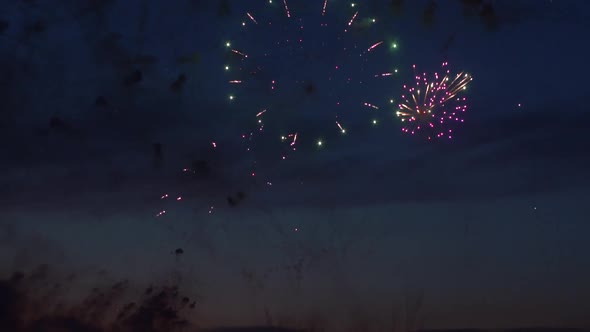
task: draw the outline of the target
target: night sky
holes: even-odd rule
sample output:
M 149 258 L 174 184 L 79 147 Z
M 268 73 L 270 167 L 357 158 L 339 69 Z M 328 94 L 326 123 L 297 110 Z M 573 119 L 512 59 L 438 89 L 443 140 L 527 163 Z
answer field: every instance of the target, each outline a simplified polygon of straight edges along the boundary
M 387 331 L 440 328 L 574 327 L 590 329 L 590 178 L 588 88 L 590 49 L 584 37 L 590 32 L 590 2 L 533 0 L 363 1 L 320 0 L 185 0 L 171 1 L 125 0 L 63 1 L 17 0 L 0 3 L 0 297 L 7 298 L 0 303 L 0 328 L 25 331 L 36 324 L 61 324 L 57 316 L 105 330 L 167 331 L 205 327 L 270 325 L 314 330 Z M 474 79 L 457 95 L 466 99 L 467 110 L 451 125 L 452 137 L 428 139 L 428 133 L 403 133 L 404 122 L 396 115 L 407 85 L 423 73 L 442 73 L 441 63 L 448 62 L 451 76 L 461 73 Z M 142 311 L 169 310 L 146 323 Z M 135 309 L 122 310 L 131 301 Z

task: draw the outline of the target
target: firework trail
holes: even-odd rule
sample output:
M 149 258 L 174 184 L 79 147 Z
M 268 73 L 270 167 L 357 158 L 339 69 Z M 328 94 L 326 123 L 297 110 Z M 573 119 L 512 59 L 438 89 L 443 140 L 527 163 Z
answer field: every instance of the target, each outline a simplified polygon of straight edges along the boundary
M 455 127 L 464 122 L 463 114 L 467 109 L 467 102 L 465 97 L 458 96 L 467 86 L 472 79 L 471 74 L 460 72 L 455 75 L 451 75 L 447 62 L 442 62 L 443 74 L 434 73 L 431 77 L 424 73 L 420 74 L 415 71 L 417 66 L 413 65 L 415 81 L 412 85 L 403 85 L 405 92 L 401 97 L 402 101 L 396 113 L 403 123 L 402 131 L 414 135 L 423 135 L 429 140 L 439 138 L 453 139 Z

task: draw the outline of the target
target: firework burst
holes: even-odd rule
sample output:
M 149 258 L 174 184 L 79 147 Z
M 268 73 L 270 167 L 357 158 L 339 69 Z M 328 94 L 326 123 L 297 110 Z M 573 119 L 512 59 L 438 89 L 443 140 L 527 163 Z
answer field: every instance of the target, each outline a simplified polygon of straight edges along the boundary
M 286 0 L 269 3 L 265 7 L 245 12 L 235 40 L 225 42 L 227 64 L 225 69 L 229 90 L 230 102 L 241 111 L 235 115 L 251 123 L 253 128 L 241 133 L 249 152 L 255 147 L 277 145 L 272 158 L 284 160 L 302 144 L 319 148 L 332 141 L 331 136 L 343 136 L 359 122 L 367 126 L 378 116 L 383 97 L 383 89 L 377 88 L 394 78 L 396 72 L 390 52 L 395 51 L 397 43 L 380 36 L 376 26 L 376 19 L 366 15 L 366 11 L 357 4 L 335 6 L 329 0 L 302 2 L 292 5 Z M 260 142 L 254 138 L 263 134 L 269 138 Z
M 403 85 L 405 92 L 401 97 L 402 101 L 396 114 L 401 120 L 403 124 L 402 131 L 413 135 L 418 134 L 425 136 L 428 140 L 439 138 L 453 138 L 456 126 L 464 122 L 463 114 L 467 109 L 467 98 L 458 96 L 467 86 L 472 79 L 470 74 L 462 72 L 455 75 L 451 75 L 447 62 L 442 62 L 443 74 L 435 73 L 430 77 L 426 73 L 418 74 L 415 65 L 413 66 L 415 82 L 411 85 Z

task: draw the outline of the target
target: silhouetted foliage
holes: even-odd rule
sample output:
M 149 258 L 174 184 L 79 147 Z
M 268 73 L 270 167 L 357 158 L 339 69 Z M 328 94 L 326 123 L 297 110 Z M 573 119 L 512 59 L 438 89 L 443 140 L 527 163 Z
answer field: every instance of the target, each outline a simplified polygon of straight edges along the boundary
M 431 26 L 434 24 L 435 20 L 435 13 L 437 8 L 437 4 L 434 0 L 430 0 L 427 4 L 423 12 L 423 23 L 427 26 Z
M 163 160 L 163 151 L 162 144 L 157 142 L 153 144 L 153 151 L 154 161 L 154 165 L 156 168 L 160 168 L 162 166 Z
M 109 33 L 99 40 L 96 46 L 94 54 L 93 54 L 96 60 L 99 64 L 111 64 L 120 65 L 124 63 L 129 57 L 125 48 L 122 44 L 122 35 L 113 31 L 112 33 Z
M 195 64 L 199 63 L 200 58 L 200 54 L 198 52 L 194 52 L 193 54 L 186 56 L 182 56 L 177 59 L 177 62 L 180 64 Z
M 197 160 L 192 163 L 192 167 L 194 174 L 204 177 L 208 177 L 211 175 L 212 171 L 210 164 L 205 160 Z
M 484 24 L 488 29 L 493 30 L 497 28 L 499 23 L 499 20 L 496 14 L 494 7 L 489 3 L 485 3 L 482 7 L 480 12 L 479 14 L 482 19 Z
M 404 0 L 391 0 L 391 7 L 394 15 L 398 16 L 402 14 L 404 9 Z
M 23 304 L 21 302 L 21 295 L 13 285 L 19 282 L 14 277 L 9 281 L 0 281 L 0 326 L 3 330 L 10 331 L 16 331 L 19 327 L 20 323 L 18 319 Z
M 481 7 L 482 1 L 483 0 L 460 0 L 460 1 L 464 6 L 468 7 L 472 7 L 479 8 L 480 5 Z
M 228 203 L 231 207 L 235 207 L 236 206 L 246 198 L 246 193 L 242 191 L 238 191 L 234 196 L 230 195 L 227 198 Z
M 478 15 L 485 26 L 488 30 L 493 30 L 497 28 L 500 22 L 500 20 L 496 13 L 495 9 L 492 4 L 488 1 L 478 0 L 461 0 L 463 7 L 463 14 L 467 16 L 471 16 Z
M 185 74 L 180 74 L 176 80 L 170 85 L 170 88 L 173 92 L 177 92 L 181 91 L 187 79 L 187 78 Z
M 297 331 L 303 332 L 300 330 L 296 330 L 284 328 L 276 327 L 264 327 L 260 326 L 262 327 L 241 327 L 223 328 L 219 328 L 204 330 L 206 332 L 299 332 Z
M 440 51 L 444 53 L 447 52 L 454 42 L 455 38 L 455 33 L 452 33 L 447 39 L 443 45 Z
M 107 100 L 104 96 L 98 96 L 95 101 L 95 105 L 102 108 L 110 106 Z
M 315 93 L 316 91 L 316 87 L 313 83 L 309 83 L 305 85 L 304 89 L 306 93 L 310 95 Z
M 227 197 L 227 201 L 229 205 L 229 206 L 233 207 L 237 206 L 238 202 L 234 197 L 230 196 Z
M 144 54 L 140 54 L 129 58 L 124 61 L 124 64 L 129 65 L 133 65 L 142 66 L 157 64 L 158 60 L 155 56 L 151 55 Z
M 181 311 L 195 309 L 196 300 L 191 303 L 189 296 L 181 296 L 177 287 L 173 286 L 150 287 L 145 291 L 142 300 L 123 303 L 123 295 L 129 292 L 130 284 L 125 279 L 106 287 L 94 287 L 80 304 L 68 306 L 59 305 L 56 299 L 61 297 L 60 283 L 50 282 L 55 277 L 49 274 L 49 266 L 43 265 L 26 275 L 18 271 L 10 279 L 0 280 L 0 331 L 20 332 L 57 331 L 105 332 L 112 331 L 122 332 L 143 331 L 149 332 L 180 331 L 190 327 L 191 332 L 197 328 L 181 317 Z
M 0 34 L 5 32 L 9 27 L 9 23 L 8 22 L 4 20 L 0 20 Z
M 124 78 L 123 83 L 126 86 L 132 86 L 137 84 L 141 82 L 143 78 L 143 75 L 141 71 L 140 70 L 136 70 Z
M 41 33 L 46 31 L 47 27 L 47 23 L 40 19 L 26 25 L 24 29 L 26 35 L 29 36 L 35 34 Z
M 49 121 L 49 131 L 55 133 L 63 134 L 68 136 L 71 135 L 75 134 L 75 130 L 74 130 L 73 126 L 68 123 L 60 117 L 56 116 L 52 116 Z
M 228 0 L 220 0 L 219 3 L 218 11 L 218 15 L 221 17 L 225 17 L 231 15 L 231 7 Z
M 80 18 L 86 15 L 92 14 L 97 15 L 103 15 L 105 10 L 116 2 L 116 0 L 87 0 L 82 2 L 78 2 L 82 6 L 77 13 L 76 18 Z

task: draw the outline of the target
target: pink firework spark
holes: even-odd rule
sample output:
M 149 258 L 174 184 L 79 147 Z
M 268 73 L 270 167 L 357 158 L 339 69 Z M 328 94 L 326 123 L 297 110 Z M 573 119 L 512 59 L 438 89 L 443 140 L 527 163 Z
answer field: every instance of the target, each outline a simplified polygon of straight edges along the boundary
M 379 107 L 370 103 L 364 102 L 366 103 L 363 103 L 364 106 L 369 107 L 375 109 L 379 109 Z
M 384 41 L 380 41 L 376 43 L 369 47 L 367 51 L 369 52 L 373 50 L 375 48 L 384 43 L 382 42 Z
M 245 58 L 249 57 L 248 56 L 248 55 L 238 50 L 234 49 L 230 50 L 234 53 L 239 55 Z
M 246 13 L 249 18 L 256 24 L 258 24 L 258 23 L 255 19 L 250 13 Z
M 353 23 L 358 14 L 358 11 L 356 11 L 348 23 L 348 26 L 351 26 Z
M 289 8 L 288 7 L 287 0 L 283 0 L 285 11 L 288 18 L 290 18 L 291 17 Z

